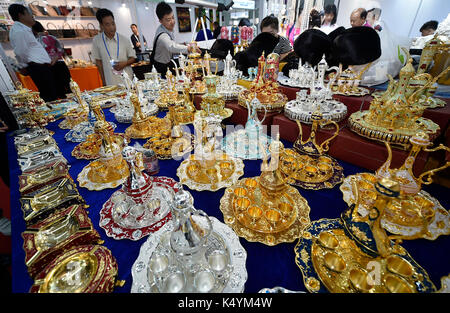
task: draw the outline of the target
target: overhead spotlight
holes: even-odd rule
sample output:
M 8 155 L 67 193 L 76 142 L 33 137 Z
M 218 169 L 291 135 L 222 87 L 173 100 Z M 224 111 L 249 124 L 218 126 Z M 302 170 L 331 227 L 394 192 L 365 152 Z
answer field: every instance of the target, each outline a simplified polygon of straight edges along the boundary
M 88 1 L 88 5 L 92 5 L 92 1 Z
M 147 4 L 145 7 L 145 10 L 149 10 L 149 8 Z

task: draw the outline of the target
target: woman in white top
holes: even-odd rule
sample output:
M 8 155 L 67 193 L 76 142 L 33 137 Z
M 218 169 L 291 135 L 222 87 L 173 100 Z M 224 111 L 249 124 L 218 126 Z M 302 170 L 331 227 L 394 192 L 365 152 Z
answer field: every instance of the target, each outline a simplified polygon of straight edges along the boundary
M 336 6 L 333 4 L 331 5 L 327 5 L 324 10 L 324 16 L 320 30 L 321 30 L 327 34 L 328 34 L 337 28 L 336 22 L 337 18 L 337 10 Z

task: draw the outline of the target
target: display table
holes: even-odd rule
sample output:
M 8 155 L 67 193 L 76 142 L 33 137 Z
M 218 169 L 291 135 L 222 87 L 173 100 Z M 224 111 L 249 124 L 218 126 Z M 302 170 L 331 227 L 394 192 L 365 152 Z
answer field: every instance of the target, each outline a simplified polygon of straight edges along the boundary
M 245 285 L 245 292 L 254 293 L 265 287 L 281 286 L 293 290 L 306 291 L 301 272 L 295 263 L 295 257 L 294 248 L 297 241 L 277 245 L 272 247 L 240 238 L 241 243 L 247 252 L 246 266 L 248 274 L 248 279 Z M 131 268 L 139 254 L 140 247 L 147 240 L 147 236 L 138 241 L 122 240 L 115 240 L 106 236 L 105 231 L 99 227 L 99 212 L 106 201 L 117 188 L 100 191 L 91 191 L 80 187 L 77 182 L 77 189 L 89 206 L 89 217 L 101 237 L 105 241 L 103 245 L 111 250 L 118 263 L 118 279 L 127 281 L 124 286 L 115 288 L 115 292 L 124 293 L 130 292 L 132 283 Z M 12 257 L 13 292 L 27 292 L 32 284 L 24 262 L 23 241 L 20 234 L 25 230 L 25 224 L 19 202 L 18 179 L 20 172 L 17 162 L 17 154 L 13 144 L 13 137 L 8 136 L 8 144 L 9 166 L 11 178 Z M 440 278 L 449 274 L 450 250 L 450 236 L 441 236 L 436 241 L 422 240 L 407 241 L 402 244 L 419 264 L 427 271 L 435 285 L 440 289 Z M 342 198 L 342 194 L 338 185 L 333 188 L 317 191 L 298 189 L 302 196 L 306 198 L 311 209 L 310 216 L 311 221 L 323 218 L 338 218 L 347 205 Z M 70 155 L 76 144 L 65 140 L 64 135 L 69 131 L 60 129 L 57 125 L 61 121 L 56 121 L 46 127 L 55 132 L 53 136 L 64 156 L 70 164 L 69 174 L 75 179 L 82 169 L 90 161 L 75 159 Z M 224 189 L 214 192 L 205 191 L 201 192 L 191 190 L 185 187 L 193 195 L 195 207 L 223 221 L 223 216 L 219 208 L 219 202 L 224 193 Z M 450 196 L 447 188 L 433 184 L 422 188 L 439 200 L 445 209 L 450 207 Z M 182 160 L 159 160 L 160 170 L 157 175 L 171 177 L 177 180 L 176 171 Z M 259 176 L 261 160 L 245 160 L 244 177 Z M 367 170 L 339 160 L 346 176 Z M 116 132 L 122 133 L 130 125 L 117 123 Z M 106 120 L 115 122 L 113 114 L 106 108 L 105 113 Z M 365 146 L 356 146 L 361 156 L 368 155 Z M 137 142 L 143 144 L 146 140 L 131 140 L 130 147 Z M 282 140 L 286 147 L 292 147 L 292 143 Z M 160 118 L 167 113 L 159 113 Z
M 81 91 L 90 90 L 103 86 L 102 80 L 97 67 L 92 65 L 91 67 L 79 68 L 73 68 L 69 69 L 72 78 L 79 86 Z M 16 71 L 17 77 L 25 88 L 35 91 L 39 91 L 30 76 L 25 76 Z

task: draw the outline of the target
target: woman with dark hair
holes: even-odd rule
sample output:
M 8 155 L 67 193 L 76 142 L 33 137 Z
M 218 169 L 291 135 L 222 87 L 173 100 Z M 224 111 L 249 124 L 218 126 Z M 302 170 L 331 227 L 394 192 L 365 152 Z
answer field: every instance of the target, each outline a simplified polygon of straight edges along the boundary
M 47 52 L 52 61 L 51 66 L 53 69 L 55 77 L 56 90 L 60 98 L 65 98 L 66 93 L 71 93 L 70 84 L 71 75 L 69 70 L 63 58 L 65 54 L 64 48 L 60 41 L 56 37 L 49 35 L 40 22 L 36 21 L 32 28 L 33 33 L 38 41 L 44 48 Z
M 320 29 L 321 25 L 321 18 L 320 14 L 316 9 L 312 9 L 310 13 L 309 20 L 308 29 Z
M 324 16 L 321 27 L 320 29 L 327 34 L 328 34 L 337 28 L 336 22 L 337 20 L 337 10 L 336 6 L 333 4 L 331 5 L 327 5 L 324 9 Z
M 248 27 L 251 26 L 251 23 L 249 19 L 247 18 L 242 18 L 239 23 L 238 25 L 239 27 L 246 26 Z

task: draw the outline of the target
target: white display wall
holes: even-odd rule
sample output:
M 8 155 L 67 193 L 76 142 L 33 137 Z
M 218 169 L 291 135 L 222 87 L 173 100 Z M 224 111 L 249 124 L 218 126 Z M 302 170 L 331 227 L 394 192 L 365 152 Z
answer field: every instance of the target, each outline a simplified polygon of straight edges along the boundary
M 346 28 L 350 27 L 350 15 L 353 10 L 360 7 L 367 9 L 375 7 L 382 8 L 381 19 L 393 33 L 405 37 L 413 38 L 421 35 L 419 31 L 420 27 L 426 22 L 430 20 L 436 20 L 440 22 L 444 20 L 450 12 L 450 0 L 362 0 L 335 0 L 336 7 L 339 5 L 337 24 Z
M 107 8 L 113 12 L 118 32 L 129 38 L 132 33 L 130 27 L 132 23 L 138 24 L 134 9 L 134 3 L 136 3 L 136 10 L 141 26 L 140 32 L 144 35 L 150 48 L 152 47 L 152 43 L 156 29 L 160 25 L 155 12 L 157 1 L 153 2 L 138 0 L 91 0 L 92 7 Z M 73 57 L 77 59 L 89 60 L 89 54 L 91 50 L 92 38 L 82 39 L 64 39 L 60 40 L 66 48 L 71 48 Z M 36 17 L 36 20 L 40 21 L 46 29 L 48 23 L 56 24 L 59 28 L 66 20 L 73 28 L 78 22 L 87 27 L 87 23 L 93 23 L 98 30 L 100 28 L 95 17 L 47 17 Z M 54 5 L 85 6 L 89 6 L 88 1 L 62 0 L 48 0 L 49 5 Z M 187 7 L 191 10 L 190 14 L 192 30 L 195 30 L 195 15 L 194 6 L 186 5 L 182 5 L 171 3 L 176 19 L 176 7 Z M 177 24 L 174 31 L 175 37 L 177 42 L 189 42 L 192 37 L 192 33 L 179 33 Z M 9 41 L 1 44 L 7 56 L 15 57 Z M 44 1 L 33 1 L 34 4 L 44 5 Z M 17 1 L 16 2 L 23 3 L 23 1 Z M 31 1 L 25 1 L 26 4 Z M 209 10 L 206 10 L 208 15 Z

